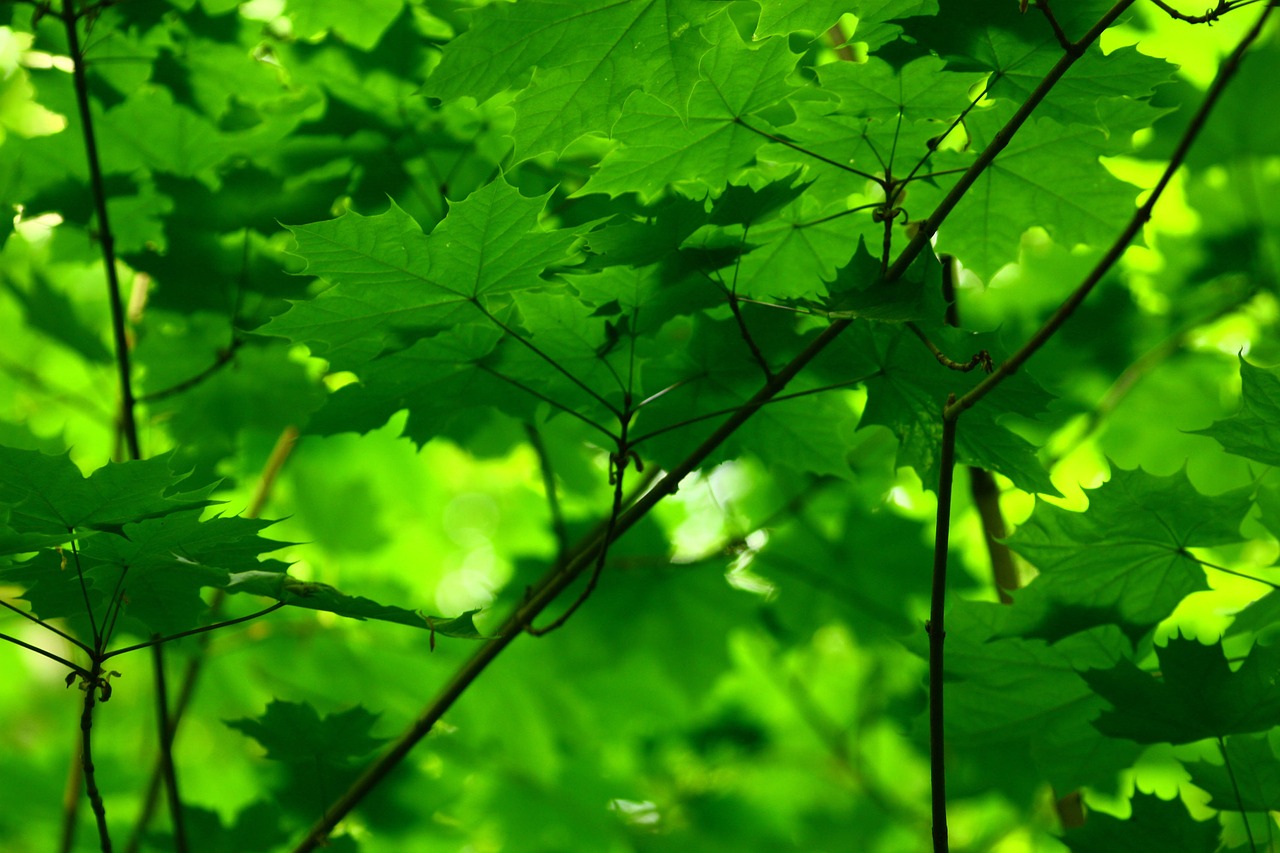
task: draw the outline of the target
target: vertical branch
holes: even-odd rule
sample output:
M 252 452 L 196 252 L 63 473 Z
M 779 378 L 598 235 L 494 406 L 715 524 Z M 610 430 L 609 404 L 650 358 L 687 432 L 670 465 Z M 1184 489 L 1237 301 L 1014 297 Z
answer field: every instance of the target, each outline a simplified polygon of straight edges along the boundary
M 275 482 L 298 439 L 298 428 L 290 426 L 283 430 L 269 457 L 245 515 L 250 518 L 258 517 L 265 506 Z M 168 735 L 170 754 L 180 721 L 189 706 L 205 662 L 212 633 L 205 633 L 200 635 L 198 650 L 188 661 L 169 714 Z M 153 769 L 130 837 L 125 846 L 126 853 L 136 853 L 141 847 L 142 837 L 149 826 L 157 804 L 161 785 L 164 780 L 163 754 L 164 748 Z M 226 597 L 224 590 L 217 590 L 210 604 L 210 616 L 215 619 L 220 613 Z
M 130 358 L 126 326 L 125 310 L 119 281 L 102 171 L 93 125 L 83 52 L 78 33 L 79 14 L 71 0 L 65 0 L 61 16 L 66 30 L 69 51 L 73 62 L 73 78 L 86 152 L 90 186 L 96 213 L 98 238 L 104 263 L 110 299 L 111 319 L 121 396 L 120 425 L 130 459 L 138 460 L 141 456 L 135 413 L 135 399 L 132 388 Z
M 188 849 L 184 822 L 182 802 L 179 793 L 178 780 L 172 757 L 174 730 L 170 720 L 164 658 L 161 652 L 162 646 L 157 644 L 151 647 L 156 701 L 156 720 L 160 750 L 160 762 L 171 815 L 174 837 L 174 848 L 177 853 L 187 853 Z
M 929 711 L 933 853 L 948 853 L 948 843 L 944 749 L 944 657 L 946 581 L 957 417 L 944 415 L 938 490 L 935 541 L 931 591 L 930 618 L 926 626 L 929 639 Z M 955 396 L 950 394 L 944 412 L 954 403 Z
M 81 737 L 77 735 L 73 749 L 73 759 L 68 769 L 67 778 L 63 799 L 63 819 L 62 830 L 58 849 L 59 853 L 71 853 L 75 845 L 82 788 L 84 779 L 81 752 Z
M 1001 540 L 1007 535 L 1007 528 L 999 502 L 999 492 L 993 476 L 987 471 L 977 466 L 968 466 L 971 497 L 981 519 L 985 543 L 992 568 L 994 581 L 1001 604 L 1012 604 L 1009 592 L 1018 589 L 1021 585 L 1011 551 Z M 950 255 L 944 254 L 939 256 L 942 267 L 942 287 L 946 310 L 945 321 L 950 326 L 958 328 L 961 324 L 955 283 L 956 259 Z
M 103 669 L 99 660 L 95 659 L 92 664 L 89 678 L 82 683 L 85 694 L 80 723 L 81 733 L 82 765 L 86 790 L 96 821 L 102 853 L 112 853 L 112 845 L 107 822 L 104 802 L 96 780 L 96 775 L 92 752 L 92 739 L 91 735 L 93 712 L 97 698 L 98 685 L 102 678 Z

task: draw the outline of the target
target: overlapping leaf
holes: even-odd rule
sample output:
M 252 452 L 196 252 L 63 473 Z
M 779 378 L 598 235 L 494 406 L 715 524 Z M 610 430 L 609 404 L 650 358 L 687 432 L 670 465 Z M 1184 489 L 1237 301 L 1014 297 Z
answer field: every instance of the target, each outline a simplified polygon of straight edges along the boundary
M 291 228 L 299 247 L 295 250 L 307 260 L 307 271 L 336 285 L 313 300 L 297 303 L 291 311 L 269 324 L 264 331 L 306 343 L 336 366 L 353 366 L 463 321 L 475 321 L 481 316 L 474 303 L 544 284 L 540 276 L 548 266 L 564 260 L 576 237 L 571 231 L 545 231 L 537 224 L 545 199 L 527 199 L 503 180 L 497 180 L 451 208 L 449 217 L 427 237 L 414 220 L 393 203 L 386 213 L 367 217 L 351 212 L 336 220 Z
M 613 137 L 623 143 L 605 158 L 597 172 L 579 193 L 602 192 L 614 195 L 636 191 L 644 200 L 652 199 L 671 183 L 691 180 L 714 192 L 722 188 L 767 140 L 759 133 L 773 130 L 757 113 L 781 101 L 794 88 L 787 80 L 798 58 L 789 49 L 785 39 L 772 38 L 753 48 L 744 44 L 731 23 L 725 21 L 710 34 L 716 45 L 703 57 L 700 69 L 702 78 L 692 90 L 687 116 L 659 98 L 644 91 L 630 96 L 613 130 Z
M 1145 673 L 1128 660 L 1120 660 L 1113 668 L 1088 670 L 1080 674 L 1095 691 L 1114 706 L 1095 721 L 1096 727 L 1105 734 L 1144 743 L 1186 743 L 1203 739 L 1263 731 L 1273 727 L 1280 712 L 1280 646 L 1255 646 L 1236 670 L 1232 670 L 1220 643 L 1206 645 L 1179 635 L 1155 650 L 1159 663 L 1159 674 Z
M 1263 369 L 1240 358 L 1240 371 L 1242 382 L 1242 405 L 1240 411 L 1231 418 L 1215 422 L 1212 426 L 1195 432 L 1214 438 L 1229 452 L 1269 465 L 1280 465 L 1280 368 Z
M 573 140 L 588 132 L 608 133 L 629 93 L 642 89 L 683 117 L 696 80 L 699 57 L 708 46 L 697 27 L 715 10 L 715 5 L 692 0 L 589 0 L 542 0 L 533 3 L 491 4 L 477 15 L 470 30 L 454 40 L 426 84 L 426 92 L 439 98 L 474 97 L 482 101 L 503 90 L 521 85 L 533 69 L 532 84 L 515 100 L 517 153 L 522 158 L 548 151 L 557 154 Z
M 1118 849 L 1140 853 L 1200 853 L 1217 848 L 1220 829 L 1215 821 L 1198 821 L 1193 819 L 1178 799 L 1170 801 L 1151 795 L 1138 794 L 1131 802 L 1132 815 L 1124 820 L 1100 812 L 1091 815 L 1085 826 L 1071 830 L 1061 839 L 1073 853 L 1110 853 Z
M 1160 478 L 1139 470 L 1115 469 L 1110 481 L 1090 494 L 1090 507 L 1084 514 L 1042 503 L 1009 540 L 1009 545 L 1041 571 L 1031 588 L 1040 587 L 1037 596 L 1041 606 L 1052 600 L 1049 613 L 1029 603 L 1025 613 L 1014 607 L 1023 630 L 1050 617 L 1050 613 L 1065 609 L 1072 614 L 1055 633 L 1060 636 L 1110 621 L 1119 621 L 1138 631 L 1164 619 L 1187 594 L 1207 588 L 1203 568 L 1187 549 L 1229 544 L 1240 541 L 1239 526 L 1250 506 L 1248 494 L 1241 490 L 1209 498 L 1196 491 L 1183 472 Z

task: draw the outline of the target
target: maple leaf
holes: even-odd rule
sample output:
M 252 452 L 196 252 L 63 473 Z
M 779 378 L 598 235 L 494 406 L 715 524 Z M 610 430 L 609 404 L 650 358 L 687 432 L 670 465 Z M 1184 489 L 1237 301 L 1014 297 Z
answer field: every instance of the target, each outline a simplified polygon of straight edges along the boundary
M 1054 636 L 1107 621 L 1120 621 L 1135 627 L 1149 627 L 1166 617 L 1184 596 L 1207 587 L 1202 566 L 1188 549 L 1240 542 L 1239 526 L 1251 503 L 1246 489 L 1209 498 L 1197 492 L 1183 471 L 1168 477 L 1156 477 L 1141 470 L 1116 469 L 1107 483 L 1090 493 L 1089 510 L 1080 514 L 1042 503 L 1008 540 L 1009 545 L 1041 571 L 1029 589 L 1036 593 L 1023 610 L 1017 603 L 1013 609 L 1022 629 L 1048 618 L 1043 606 L 1072 608 L 1072 618 L 1064 622 Z
M 1272 728 L 1280 711 L 1280 649 L 1255 645 L 1238 669 L 1231 670 L 1220 642 L 1209 646 L 1179 635 L 1155 650 L 1159 665 L 1158 676 L 1144 672 L 1125 659 L 1111 668 L 1086 670 L 1080 674 L 1097 693 L 1113 705 L 1094 724 L 1102 733 L 1143 743 L 1187 743 L 1198 740 L 1262 731 Z
M 1280 465 L 1280 368 L 1265 369 L 1254 366 L 1241 357 L 1239 361 L 1242 384 L 1242 403 L 1240 411 L 1231 418 L 1217 421 L 1211 426 L 1194 432 L 1216 439 L 1228 452 L 1269 465 Z
M 327 279 L 336 286 L 312 300 L 296 303 L 292 310 L 272 321 L 263 331 L 308 344 L 336 365 L 352 366 L 455 325 L 460 319 L 476 320 L 481 316 L 473 303 L 489 304 L 494 297 L 544 285 L 541 274 L 550 265 L 564 260 L 577 237 L 572 231 L 547 232 L 537 224 L 546 199 L 529 199 L 500 179 L 450 207 L 449 217 L 426 236 L 416 222 L 394 203 L 386 213 L 369 217 L 349 212 L 339 219 L 291 229 L 298 243 L 296 251 L 308 261 L 307 272 Z
M 426 92 L 439 98 L 474 97 L 482 101 L 518 83 L 533 69 L 533 79 L 512 104 L 517 114 L 515 137 L 518 158 L 522 159 L 548 151 L 557 154 L 583 133 L 604 131 L 613 124 L 629 94 L 642 88 L 682 117 L 696 81 L 699 58 L 708 46 L 698 28 L 714 10 L 714 5 L 696 0 L 543 0 L 531 3 L 489 5 L 477 16 L 471 28 L 452 42 L 425 85 Z M 493 43 L 505 45 L 501 51 L 493 52 Z

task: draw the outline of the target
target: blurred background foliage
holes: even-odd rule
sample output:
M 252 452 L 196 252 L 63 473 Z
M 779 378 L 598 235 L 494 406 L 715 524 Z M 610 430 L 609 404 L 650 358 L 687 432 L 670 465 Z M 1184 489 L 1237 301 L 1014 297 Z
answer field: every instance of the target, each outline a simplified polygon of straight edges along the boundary
M 695 476 L 615 548 L 605 582 L 562 632 L 514 644 L 356 817 L 330 849 L 551 853 L 555 851 L 922 851 L 929 833 L 923 646 L 934 499 L 911 468 L 896 468 L 897 443 L 883 426 L 844 435 L 848 474 L 813 473 L 754 454 L 750 440 Z M 478 1 L 175 0 L 106 4 L 92 26 L 89 52 L 118 248 L 125 267 L 147 452 L 177 451 L 178 467 L 219 479 L 223 512 L 246 510 L 281 431 L 305 422 L 343 378 L 302 348 L 252 333 L 294 300 L 315 292 L 279 223 L 315 222 L 347 209 L 375 214 L 392 198 L 427 230 L 495 173 L 510 151 L 511 96 L 438 102 L 419 88 Z M 1256 572 L 1274 561 L 1280 521 L 1280 481 L 1197 431 L 1239 408 L 1239 356 L 1262 367 L 1277 364 L 1280 166 L 1275 77 L 1280 51 L 1274 37 L 1251 56 L 1174 188 L 1123 267 L 1033 363 L 1034 376 L 1057 396 L 1046 419 L 1011 424 L 1036 443 L 1063 498 L 1029 496 L 998 477 L 1005 518 L 1015 528 L 1040 500 L 1078 509 L 1116 467 L 1187 476 L 1206 495 L 1261 482 L 1262 508 L 1221 562 Z M 202 850 L 272 850 L 315 819 L 377 745 L 401 731 L 473 647 L 392 625 L 289 610 L 214 636 L 174 643 L 171 661 L 203 660 L 202 679 L 177 739 L 178 764 Z M 477 607 L 483 632 L 554 557 L 558 548 L 535 447 L 515 420 L 478 415 L 420 449 L 401 435 L 403 416 L 363 436 L 303 434 L 263 510 L 296 575 L 414 609 L 450 615 Z M 21 208 L 0 218 L 0 444 L 71 454 L 87 472 L 118 453 L 108 309 L 91 219 L 64 37 L 55 18 L 33 21 L 34 6 L 3 2 L 0 16 L 0 197 Z M 54 664 L 1 643 L 0 847 L 18 853 L 57 849 L 79 715 Z M 1025 737 L 998 733 L 955 743 L 953 850 L 1061 851 L 1053 791 L 1039 781 Z M 1136 153 L 1104 161 L 1114 173 L 1148 187 L 1224 53 L 1248 23 L 1233 15 L 1212 28 L 1187 28 L 1142 3 L 1138 14 L 1106 35 L 1105 50 L 1133 44 L 1182 68 L 1152 102 L 1174 110 L 1139 135 Z M 1102 249 L 1060 246 L 1037 228 L 1023 234 L 1019 258 L 985 281 L 966 273 L 958 295 L 965 326 L 1022 341 L 1079 280 Z M 146 794 L 155 744 L 146 663 L 132 659 L 96 720 L 99 777 L 122 848 Z M 605 454 L 580 424 L 544 415 L 540 437 L 556 472 L 566 527 L 586 531 L 609 506 Z M 1220 759 L 1204 747 L 1153 746 L 1126 755 L 1133 767 L 1084 790 L 1090 808 L 1126 815 L 1134 790 L 1183 799 L 1199 819 L 1215 814 L 1182 762 Z M 504 173 L 527 196 L 555 190 L 548 209 L 563 222 L 592 220 L 600 197 L 564 204 L 601 153 L 583 140 L 559 157 L 537 156 Z M 1259 593 L 1258 584 L 1216 573 L 1157 630 L 1214 641 Z M 962 474 L 953 527 L 957 596 L 996 601 L 981 523 Z M 130 849 L 168 849 L 163 816 Z M 837 391 L 838 408 L 854 419 L 867 402 L 863 390 Z M 86 813 L 74 849 L 97 849 Z M 26 640 L 39 629 L 10 617 L 4 630 Z M 1226 815 L 1226 837 L 1244 845 L 1239 816 Z M 820 38 L 808 50 L 821 61 L 833 48 Z

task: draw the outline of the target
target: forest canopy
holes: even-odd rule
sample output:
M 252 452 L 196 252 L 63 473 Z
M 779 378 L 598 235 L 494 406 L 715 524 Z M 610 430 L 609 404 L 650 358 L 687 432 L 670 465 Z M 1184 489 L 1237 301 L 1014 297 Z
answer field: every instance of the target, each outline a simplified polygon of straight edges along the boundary
M 1272 0 L 1221 0 L 1209 10 L 1169 0 L 0 0 L 0 612 L 1 846 L 8 851 L 474 851 L 493 852 L 1279 851 L 1280 551 L 1280 206 L 1280 51 Z

